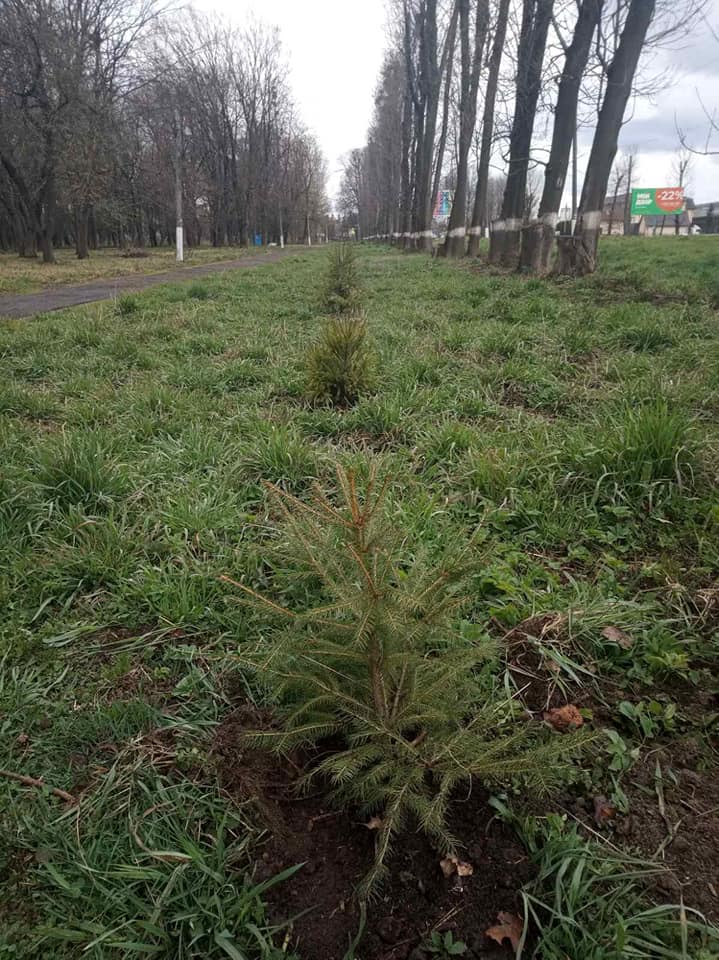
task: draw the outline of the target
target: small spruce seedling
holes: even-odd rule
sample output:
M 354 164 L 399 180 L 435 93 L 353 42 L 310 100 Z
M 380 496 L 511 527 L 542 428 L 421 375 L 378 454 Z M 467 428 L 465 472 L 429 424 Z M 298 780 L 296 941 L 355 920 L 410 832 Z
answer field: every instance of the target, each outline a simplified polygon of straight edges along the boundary
M 299 747 L 323 747 L 307 776 L 328 784 L 334 802 L 368 817 L 375 832 L 376 858 L 358 893 L 365 898 L 387 870 L 386 859 L 397 834 L 411 822 L 418 824 L 443 854 L 453 855 L 458 847 L 447 823 L 448 804 L 457 786 L 475 777 L 487 783 L 504 783 L 519 777 L 539 788 L 555 780 L 561 764 L 579 740 L 545 735 L 539 727 L 518 720 L 511 705 L 491 691 L 490 682 L 475 668 L 493 651 L 485 644 L 461 636 L 459 612 L 466 602 L 467 577 L 476 564 L 477 543 L 450 552 L 438 566 L 418 551 L 410 551 L 401 532 L 391 527 L 385 507 L 387 481 L 379 484 L 372 468 L 362 496 L 353 473 L 338 467 L 338 503 L 318 488 L 307 504 L 274 486 L 268 488 L 285 521 L 282 530 L 291 590 L 305 577 L 315 593 L 319 582 L 323 590 L 315 607 L 293 610 L 238 583 L 242 590 L 277 622 L 277 630 L 268 632 L 254 655 L 242 657 L 279 706 L 277 728 L 249 734 L 251 742 L 285 753 Z
M 361 308 L 361 291 L 359 281 L 359 275 L 355 250 L 351 244 L 341 243 L 332 246 L 329 252 L 325 284 L 325 307 L 329 313 L 346 315 L 355 313 Z
M 348 316 L 338 315 L 326 321 L 318 340 L 309 351 L 307 362 L 307 393 L 312 402 L 330 402 L 337 406 L 346 406 L 356 402 L 359 396 L 372 388 L 375 376 L 375 358 L 367 339 L 367 322 L 361 315 Z

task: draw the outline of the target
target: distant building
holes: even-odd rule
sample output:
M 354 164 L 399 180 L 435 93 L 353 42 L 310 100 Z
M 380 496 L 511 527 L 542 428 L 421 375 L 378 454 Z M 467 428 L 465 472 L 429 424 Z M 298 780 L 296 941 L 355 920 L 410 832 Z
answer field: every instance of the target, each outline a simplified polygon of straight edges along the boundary
M 619 193 L 605 198 L 600 225 L 600 231 L 602 235 L 623 235 L 625 215 L 630 208 L 631 196 L 626 193 Z M 641 218 L 632 218 L 632 224 Z M 633 234 L 638 231 L 632 230 Z
M 693 223 L 700 229 L 703 234 L 715 234 L 719 233 L 719 199 L 718 201 L 697 205 L 692 211 Z

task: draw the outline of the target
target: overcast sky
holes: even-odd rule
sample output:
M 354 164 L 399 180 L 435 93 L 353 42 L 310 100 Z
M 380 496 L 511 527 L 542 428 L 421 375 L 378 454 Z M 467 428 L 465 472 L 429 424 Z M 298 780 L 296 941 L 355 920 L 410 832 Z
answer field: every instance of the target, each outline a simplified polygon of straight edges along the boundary
M 372 110 L 373 94 L 386 44 L 385 0 L 195 0 L 195 6 L 206 11 L 216 10 L 240 24 L 250 15 L 279 27 L 291 73 L 291 86 L 305 124 L 317 135 L 327 157 L 330 174 L 330 197 L 336 192 L 342 155 L 352 148 L 363 145 Z M 708 109 L 719 109 L 719 42 L 703 24 L 680 49 L 653 54 L 651 69 L 672 66 L 672 83 L 652 103 L 643 101 L 636 105 L 632 119 L 624 127 L 619 146 L 639 148 L 639 186 L 670 185 L 672 160 L 678 146 L 675 117 L 691 142 L 703 147 L 707 126 L 697 95 L 697 89 Z M 697 202 L 719 200 L 719 157 L 695 157 L 689 180 L 689 191 Z M 709 21 L 719 38 L 719 0 L 710 0 Z M 719 151 L 719 133 L 714 146 Z

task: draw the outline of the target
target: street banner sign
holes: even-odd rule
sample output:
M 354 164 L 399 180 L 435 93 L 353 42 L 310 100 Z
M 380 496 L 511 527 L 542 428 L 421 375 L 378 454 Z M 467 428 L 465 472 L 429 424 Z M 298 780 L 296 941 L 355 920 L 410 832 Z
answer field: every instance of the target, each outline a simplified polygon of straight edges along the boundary
M 435 206 L 433 214 L 434 219 L 438 219 L 449 218 L 453 199 L 453 191 L 449 190 L 440 190 L 437 194 Z
M 672 187 L 670 188 L 640 188 L 632 190 L 631 215 L 658 215 L 679 214 L 684 212 L 685 206 L 684 187 Z

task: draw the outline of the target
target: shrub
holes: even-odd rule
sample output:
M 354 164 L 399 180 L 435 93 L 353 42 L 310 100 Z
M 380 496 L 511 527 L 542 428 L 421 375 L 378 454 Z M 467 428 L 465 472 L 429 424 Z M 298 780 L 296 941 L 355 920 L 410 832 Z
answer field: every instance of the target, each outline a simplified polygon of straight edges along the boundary
M 359 309 L 361 302 L 361 295 L 355 250 L 351 244 L 336 244 L 330 249 L 329 254 L 325 286 L 325 304 L 329 312 L 339 314 L 351 314 Z
M 307 359 L 307 395 L 313 402 L 330 402 L 336 405 L 345 406 L 354 403 L 361 394 L 370 390 L 374 382 L 375 357 L 367 341 L 367 323 L 363 317 L 338 315 L 326 321 L 319 339 L 310 350 Z
M 386 484 L 378 485 L 372 468 L 362 497 L 353 474 L 337 468 L 340 493 L 338 506 L 317 488 L 307 504 L 272 486 L 270 491 L 285 520 L 284 541 L 288 588 L 295 593 L 304 577 L 310 586 L 323 585 L 318 604 L 294 611 L 239 584 L 253 602 L 278 620 L 277 629 L 244 661 L 279 704 L 279 728 L 249 733 L 251 742 L 283 752 L 324 743 L 325 750 L 305 778 L 321 777 L 329 786 L 333 801 L 356 808 L 376 826 L 376 860 L 359 891 L 365 897 L 386 871 L 385 859 L 396 835 L 412 817 L 446 855 L 456 855 L 456 844 L 447 826 L 447 808 L 457 785 L 474 777 L 496 784 L 520 775 L 539 788 L 556 778 L 560 757 L 570 754 L 579 741 L 549 737 L 515 718 L 513 706 L 492 692 L 491 681 L 476 669 L 493 651 L 462 632 L 458 612 L 466 602 L 462 590 L 472 568 L 477 544 L 449 551 L 440 566 L 430 563 L 423 554 L 404 550 L 402 535 L 389 524 L 384 507 Z

